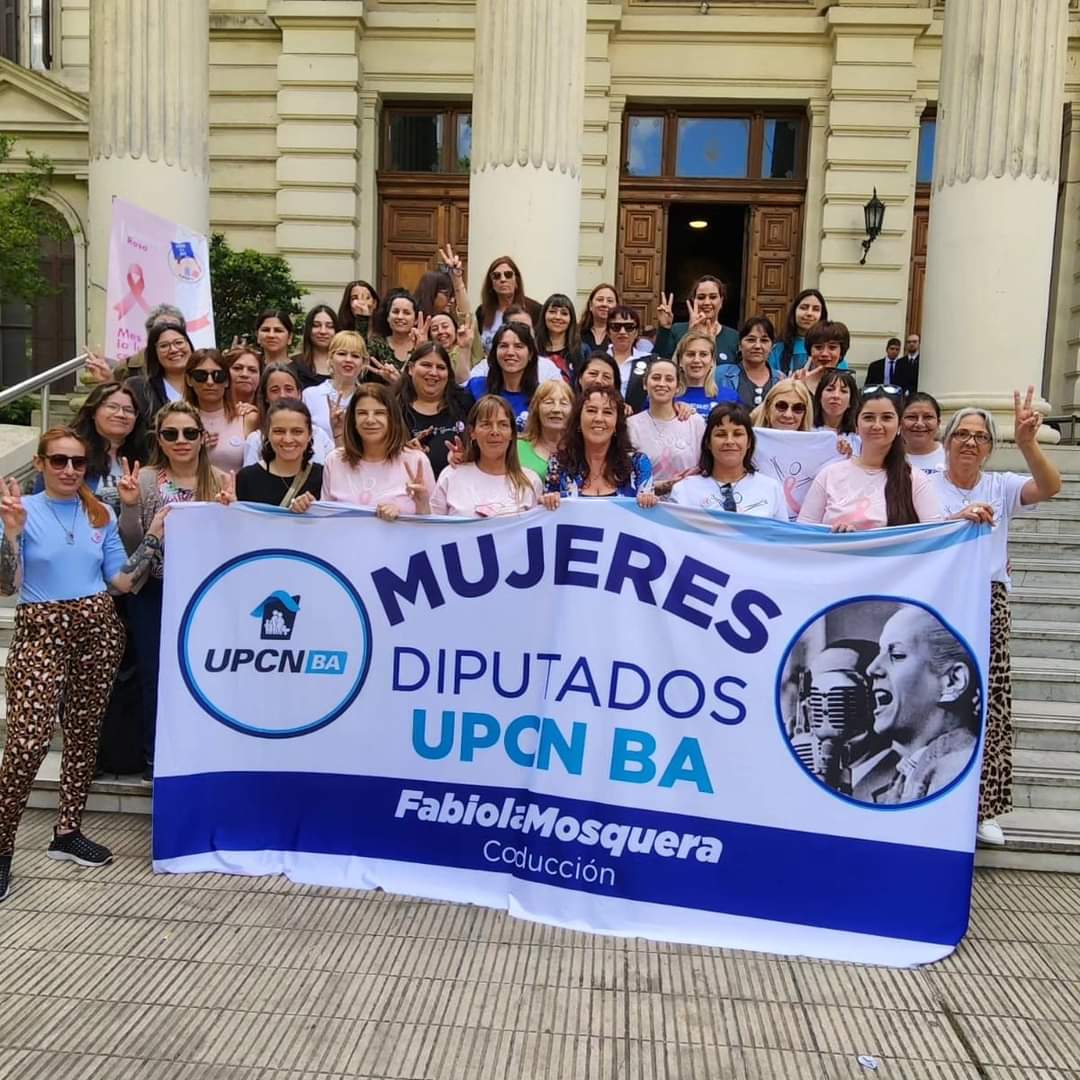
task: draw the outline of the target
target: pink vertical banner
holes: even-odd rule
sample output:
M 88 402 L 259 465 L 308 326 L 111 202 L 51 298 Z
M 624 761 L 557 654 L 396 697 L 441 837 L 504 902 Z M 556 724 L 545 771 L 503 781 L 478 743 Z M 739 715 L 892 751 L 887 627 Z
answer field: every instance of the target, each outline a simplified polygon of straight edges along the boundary
M 113 202 L 108 269 L 105 355 L 118 359 L 124 359 L 140 351 L 146 344 L 145 320 L 150 310 L 161 303 L 173 304 L 184 313 L 189 335 L 196 348 L 215 346 L 207 237 L 117 198 Z

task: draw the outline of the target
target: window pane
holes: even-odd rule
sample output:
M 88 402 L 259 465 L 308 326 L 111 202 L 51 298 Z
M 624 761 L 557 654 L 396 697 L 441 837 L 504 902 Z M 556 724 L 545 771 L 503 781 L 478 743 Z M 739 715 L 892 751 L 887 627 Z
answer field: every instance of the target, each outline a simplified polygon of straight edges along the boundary
M 456 155 L 455 172 L 466 173 L 470 172 L 471 164 L 471 114 L 458 114 L 456 121 Z
M 764 143 L 762 157 L 762 177 L 774 179 L 794 179 L 797 174 L 797 151 L 801 124 L 795 120 L 766 119 L 764 127 Z
M 443 142 L 443 115 L 438 113 L 428 114 L 410 114 L 392 115 L 390 122 L 389 155 L 388 169 L 392 171 L 421 172 L 440 172 L 442 167 L 441 161 Z
M 745 177 L 747 173 L 749 130 L 749 120 L 733 118 L 685 118 L 678 121 L 676 175 L 686 177 Z
M 936 119 L 926 119 L 921 122 L 920 127 L 917 164 L 917 183 L 928 183 L 932 182 L 936 129 Z
M 626 175 L 646 177 L 660 176 L 662 171 L 664 123 L 663 117 L 652 117 L 630 116 L 628 124 Z

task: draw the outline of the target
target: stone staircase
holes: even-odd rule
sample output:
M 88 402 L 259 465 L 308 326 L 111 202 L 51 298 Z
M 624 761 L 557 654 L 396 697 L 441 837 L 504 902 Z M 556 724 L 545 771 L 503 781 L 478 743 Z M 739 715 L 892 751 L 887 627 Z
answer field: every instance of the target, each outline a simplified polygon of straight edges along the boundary
M 1058 498 L 1015 521 L 1009 531 L 1014 590 L 1012 596 L 1013 638 L 1015 810 L 1001 821 L 1009 839 L 1005 849 L 979 849 L 978 865 L 1080 873 L 1080 450 L 1057 452 L 1068 471 L 1063 492 Z M 88 805 L 91 810 L 150 813 L 151 788 L 138 777 L 120 777 L 95 780 Z M 58 732 L 31 795 L 31 806 L 55 807 L 57 798 L 60 739 Z M 0 676 L 12 632 L 14 603 L 0 600 Z M 0 697 L 0 742 L 4 731 L 3 702 Z

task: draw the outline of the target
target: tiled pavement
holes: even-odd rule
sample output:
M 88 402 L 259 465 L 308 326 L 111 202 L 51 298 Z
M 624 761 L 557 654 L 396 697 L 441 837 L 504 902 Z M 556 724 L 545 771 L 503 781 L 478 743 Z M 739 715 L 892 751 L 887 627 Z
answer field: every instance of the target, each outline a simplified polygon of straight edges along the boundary
M 955 955 L 928 969 L 901 971 L 591 936 L 534 925 L 486 909 L 293 885 L 280 878 L 154 876 L 148 866 L 149 822 L 142 816 L 88 815 L 87 832 L 116 851 L 115 865 L 88 873 L 44 858 L 51 814 L 30 810 L 20 831 L 12 895 L 0 908 L 0 1080 L 328 1080 L 339 1077 L 531 1080 L 685 1078 L 758 1080 L 1080 1080 L 1080 877 L 979 870 L 971 932 Z

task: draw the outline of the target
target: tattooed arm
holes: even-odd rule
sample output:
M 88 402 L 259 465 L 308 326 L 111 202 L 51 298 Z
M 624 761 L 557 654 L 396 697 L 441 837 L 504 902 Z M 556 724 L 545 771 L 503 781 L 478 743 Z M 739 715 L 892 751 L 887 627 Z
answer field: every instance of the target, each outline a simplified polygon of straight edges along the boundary
M 18 592 L 22 583 L 22 564 L 20 538 L 17 536 L 13 538 L 5 533 L 0 543 L 0 596 L 10 596 Z
M 3 526 L 3 537 L 0 541 L 0 595 L 7 596 L 13 595 L 21 588 L 23 571 L 21 552 L 21 536 L 26 523 L 27 512 L 22 502 L 21 489 L 16 481 L 10 478 L 6 481 L 0 479 L 0 520 Z
M 140 543 L 124 563 L 119 572 L 112 577 L 109 583 L 113 590 L 120 593 L 126 593 L 138 590 L 145 581 L 156 563 L 163 557 L 163 545 L 164 521 L 169 508 L 164 506 L 156 514 Z

